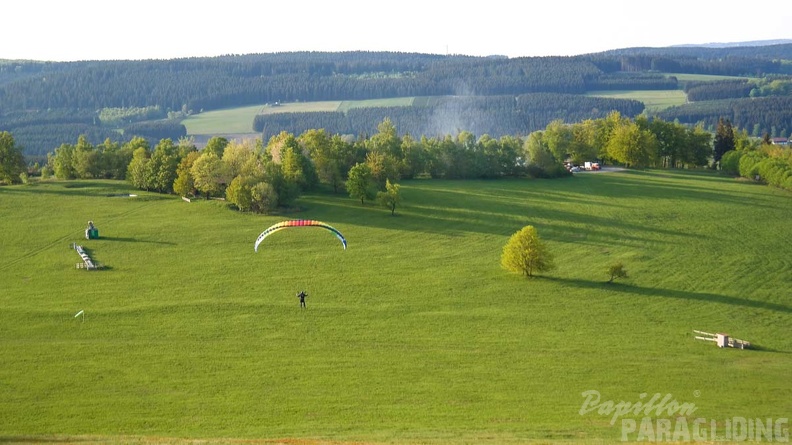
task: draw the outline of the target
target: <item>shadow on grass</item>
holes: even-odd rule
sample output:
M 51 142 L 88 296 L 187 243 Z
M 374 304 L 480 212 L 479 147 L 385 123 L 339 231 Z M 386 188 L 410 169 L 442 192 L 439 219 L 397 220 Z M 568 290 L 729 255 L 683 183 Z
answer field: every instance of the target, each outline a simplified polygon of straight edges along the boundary
M 122 242 L 145 243 L 166 245 L 174 245 L 177 243 L 166 241 L 153 241 L 130 237 L 118 237 L 106 236 L 102 236 L 96 241 L 103 241 L 101 240 L 116 242 Z
M 792 313 L 792 307 L 780 304 L 759 301 L 710 293 L 701 293 L 659 288 L 647 288 L 620 283 L 611 283 L 589 280 L 548 277 L 542 276 L 541 279 L 557 282 L 561 284 L 588 289 L 596 289 L 614 292 L 633 294 L 649 297 L 672 298 L 677 299 L 717 303 L 787 313 Z
M 153 200 L 171 199 L 172 195 L 159 194 L 137 190 L 125 181 L 111 180 L 78 180 L 64 181 L 50 181 L 35 182 L 25 185 L 9 187 L 0 187 L 0 194 L 5 193 L 11 194 L 79 196 L 102 198 L 115 198 L 124 197 L 131 199 L 148 201 Z
M 101 442 L 94 438 L 74 437 L 63 437 L 41 436 L 0 436 L 0 443 L 30 444 L 31 443 L 67 443 L 90 442 L 94 442 L 98 443 Z
M 768 195 L 753 188 L 720 193 L 718 186 L 731 186 L 735 183 L 734 179 L 712 173 L 700 172 L 690 172 L 671 170 L 626 170 L 617 174 L 609 174 L 598 177 L 596 185 L 588 189 L 588 194 L 624 198 L 645 198 L 649 197 L 678 200 L 682 202 L 721 202 L 749 207 L 775 209 L 779 207 L 764 202 Z
M 589 244 L 622 245 L 640 245 L 652 239 L 666 239 L 701 238 L 705 236 L 667 228 L 661 223 L 650 224 L 629 221 L 610 214 L 597 212 L 597 206 L 610 204 L 597 204 L 591 207 L 579 207 L 583 196 L 574 184 L 559 179 L 559 190 L 534 187 L 531 180 L 506 179 L 502 180 L 410 180 L 403 183 L 406 205 L 397 207 L 396 212 L 405 218 L 386 218 L 390 211 L 373 203 L 361 204 L 334 194 L 308 195 L 300 199 L 307 205 L 306 212 L 323 214 L 336 223 L 355 225 L 364 220 L 368 226 L 374 224 L 384 228 L 451 235 L 473 232 L 509 236 L 517 229 L 527 224 L 537 225 L 548 240 L 584 242 Z M 361 212 L 365 212 L 369 217 L 361 218 Z

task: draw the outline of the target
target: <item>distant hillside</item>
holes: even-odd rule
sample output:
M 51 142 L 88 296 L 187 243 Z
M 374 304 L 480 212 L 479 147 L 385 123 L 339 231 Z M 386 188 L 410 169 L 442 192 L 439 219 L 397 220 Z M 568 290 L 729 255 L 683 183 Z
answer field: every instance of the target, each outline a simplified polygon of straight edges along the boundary
M 777 45 L 792 44 L 792 39 L 777 39 L 775 40 L 763 40 L 739 42 L 730 42 L 726 43 L 720 42 L 715 42 L 703 44 L 690 44 L 674 45 L 670 47 L 681 47 L 685 48 L 694 47 L 717 48 L 753 47 Z
M 792 40 L 785 43 L 750 46 L 719 46 L 689 45 L 665 47 L 634 47 L 610 50 L 595 54 L 595 56 L 606 57 L 640 56 L 647 57 L 692 58 L 700 61 L 709 61 L 727 58 L 738 58 L 766 62 L 777 60 L 792 60 Z

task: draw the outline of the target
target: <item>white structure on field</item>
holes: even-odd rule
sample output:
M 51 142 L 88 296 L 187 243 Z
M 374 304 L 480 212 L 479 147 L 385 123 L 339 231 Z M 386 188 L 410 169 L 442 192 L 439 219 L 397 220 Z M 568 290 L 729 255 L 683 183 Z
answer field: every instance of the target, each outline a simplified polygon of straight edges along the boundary
M 718 347 L 724 348 L 725 347 L 744 349 L 752 347 L 750 342 L 734 338 L 724 333 L 711 333 L 695 330 L 693 332 L 700 335 L 695 337 L 695 339 L 707 341 L 712 341 L 716 343 Z

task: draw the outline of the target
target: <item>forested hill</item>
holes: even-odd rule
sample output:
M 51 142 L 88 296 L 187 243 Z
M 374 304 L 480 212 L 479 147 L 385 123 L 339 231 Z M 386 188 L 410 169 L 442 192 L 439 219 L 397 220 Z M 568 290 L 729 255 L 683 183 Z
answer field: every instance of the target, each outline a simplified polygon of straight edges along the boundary
M 120 61 L 81 63 L 65 66 L 60 70 L 43 67 L 40 75 L 30 75 L 34 68 L 26 65 L 18 79 L 10 81 L 11 75 L 0 88 L 0 113 L 34 109 L 68 108 L 137 107 L 159 105 L 172 110 L 190 109 L 195 111 L 276 102 L 365 99 L 412 96 L 521 94 L 531 92 L 581 93 L 597 84 L 602 71 L 590 62 L 582 59 L 560 58 L 500 59 L 432 56 L 416 54 L 364 53 L 295 53 L 160 61 Z
M 611 50 L 599 53 L 600 56 L 609 57 L 632 56 L 636 55 L 649 56 L 660 56 L 674 58 L 682 57 L 698 59 L 703 62 L 710 61 L 715 61 L 726 58 L 765 60 L 792 60 L 792 42 L 786 40 L 785 43 L 745 46 L 741 45 L 731 46 L 687 46 L 659 47 L 652 48 L 648 47 L 637 47 Z
M 344 100 L 410 96 L 523 94 L 539 92 L 574 93 L 603 89 L 630 89 L 638 84 L 646 88 L 668 89 L 677 86 L 658 77 L 628 78 L 622 76 L 614 83 L 613 74 L 622 71 L 638 71 L 636 64 L 642 69 L 670 68 L 660 71 L 730 75 L 791 74 L 792 67 L 781 60 L 792 60 L 792 44 L 749 48 L 666 48 L 662 49 L 642 48 L 620 50 L 587 56 L 519 58 L 450 56 L 409 53 L 367 52 L 322 53 L 308 52 L 247 55 L 165 60 L 68 62 L 59 63 L 49 62 L 0 61 L 0 113 L 59 108 L 74 109 L 113 107 L 141 107 L 157 105 L 172 110 L 190 109 L 195 111 L 278 101 Z
M 596 90 L 667 90 L 680 88 L 677 78 L 656 72 L 765 76 L 792 74 L 792 66 L 783 60 L 792 60 L 792 44 L 753 48 L 702 49 L 696 48 L 634 49 L 572 57 L 543 57 L 515 58 L 383 52 L 306 52 L 259 54 L 165 60 L 56 62 L 0 61 L 0 131 L 11 131 L 29 155 L 50 152 L 61 143 L 74 143 L 77 134 L 86 134 L 93 143 L 139 135 L 150 138 L 170 137 L 176 139 L 186 134 L 179 120 L 189 114 L 218 109 L 278 102 L 376 99 L 393 97 L 434 96 L 518 97 L 538 93 L 577 95 Z M 543 120 L 528 118 L 503 131 L 524 134 L 536 129 L 527 123 Z M 142 110 L 111 121 L 105 120 L 107 109 Z M 635 109 L 634 104 L 615 101 L 605 105 L 618 110 Z M 569 116 L 587 118 L 586 110 L 569 110 Z M 595 104 L 596 113 L 608 112 Z

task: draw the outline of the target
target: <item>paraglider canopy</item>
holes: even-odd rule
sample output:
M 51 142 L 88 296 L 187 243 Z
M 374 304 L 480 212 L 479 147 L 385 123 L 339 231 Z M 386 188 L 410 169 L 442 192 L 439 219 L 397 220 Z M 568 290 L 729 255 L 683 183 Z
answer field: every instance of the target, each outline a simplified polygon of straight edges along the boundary
M 274 224 L 261 233 L 258 237 L 255 243 L 254 249 L 257 253 L 259 246 L 266 237 L 280 230 L 295 227 L 317 227 L 325 229 L 333 233 L 342 243 L 344 249 L 346 251 L 347 243 L 343 235 L 338 230 L 323 222 L 312 220 L 290 220 Z

